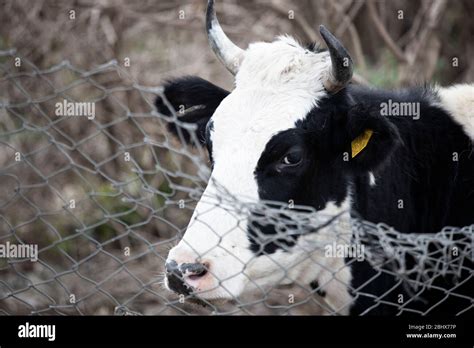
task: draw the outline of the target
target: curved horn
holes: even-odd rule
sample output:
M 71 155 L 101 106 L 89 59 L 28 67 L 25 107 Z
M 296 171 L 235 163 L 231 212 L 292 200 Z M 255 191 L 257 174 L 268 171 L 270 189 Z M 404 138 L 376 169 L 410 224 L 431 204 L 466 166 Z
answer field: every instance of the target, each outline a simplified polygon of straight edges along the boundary
M 339 40 L 335 38 L 333 34 L 322 25 L 320 27 L 320 33 L 325 42 L 328 47 L 332 64 L 332 68 L 329 72 L 327 81 L 322 82 L 327 90 L 332 93 L 336 93 L 347 85 L 351 80 L 353 73 L 353 62 L 351 57 Z
M 238 71 L 244 55 L 244 51 L 232 42 L 226 35 L 222 29 L 216 16 L 216 13 L 214 7 L 214 0 L 209 0 L 206 15 L 206 26 L 209 44 L 214 52 L 227 69 L 234 75 L 236 75 Z

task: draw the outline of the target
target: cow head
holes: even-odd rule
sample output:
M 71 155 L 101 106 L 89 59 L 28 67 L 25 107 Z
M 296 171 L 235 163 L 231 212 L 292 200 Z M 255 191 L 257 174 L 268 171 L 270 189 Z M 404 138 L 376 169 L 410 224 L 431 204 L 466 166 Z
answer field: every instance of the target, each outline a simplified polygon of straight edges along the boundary
M 207 187 L 196 207 L 188 227 L 181 241 L 169 253 L 166 265 L 167 277 L 165 283 L 169 289 L 181 294 L 194 294 L 202 299 L 232 299 L 249 290 L 298 281 L 308 285 L 328 270 L 332 278 L 340 276 L 345 282 L 350 280 L 341 260 L 332 260 L 324 257 L 321 246 L 338 240 L 341 236 L 333 229 L 319 229 L 299 236 L 279 229 L 275 224 L 266 224 L 252 219 L 260 215 L 250 208 L 244 209 L 262 201 L 292 202 L 314 208 L 320 216 L 348 218 L 350 206 L 350 182 L 355 176 L 366 174 L 384 160 L 396 142 L 396 131 L 373 111 L 355 103 L 345 88 L 351 79 L 353 68 L 352 59 L 339 41 L 324 27 L 320 26 L 320 33 L 328 47 L 328 51 L 302 46 L 289 36 L 280 37 L 271 43 L 253 43 L 245 51 L 233 44 L 223 31 L 215 15 L 213 0 L 208 2 L 207 29 L 210 45 L 221 61 L 235 76 L 235 89 L 230 93 L 198 78 L 187 78 L 174 81 L 166 85 L 165 94 L 173 106 L 184 105 L 187 109 L 200 105 L 181 119 L 197 125 L 198 138 L 207 146 L 212 163 L 212 173 Z M 158 100 L 158 108 L 164 112 L 164 104 Z M 237 198 L 240 205 L 230 197 Z

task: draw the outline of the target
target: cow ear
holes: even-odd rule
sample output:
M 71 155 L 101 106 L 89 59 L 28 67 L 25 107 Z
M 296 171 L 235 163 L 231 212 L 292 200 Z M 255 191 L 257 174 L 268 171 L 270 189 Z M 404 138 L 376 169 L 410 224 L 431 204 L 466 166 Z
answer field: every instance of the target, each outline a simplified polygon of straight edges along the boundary
M 166 101 L 161 97 L 157 98 L 155 104 L 159 112 L 170 117 L 174 113 L 170 109 L 169 105 L 173 108 L 180 122 L 194 124 L 197 126 L 196 136 L 201 143 L 205 143 L 205 130 L 208 122 L 221 102 L 229 93 L 229 92 L 207 81 L 195 76 L 190 76 L 168 81 L 164 86 L 164 95 Z M 167 128 L 175 135 L 182 134 L 184 139 L 188 144 L 192 142 L 191 134 L 185 129 L 179 126 L 175 123 L 170 123 Z
M 370 171 L 375 169 L 384 163 L 401 143 L 400 135 L 397 128 L 388 120 L 384 116 L 380 115 L 380 110 L 373 108 L 368 108 L 358 105 L 351 107 L 348 113 L 347 129 L 348 138 L 349 142 L 347 155 L 351 170 L 357 173 Z

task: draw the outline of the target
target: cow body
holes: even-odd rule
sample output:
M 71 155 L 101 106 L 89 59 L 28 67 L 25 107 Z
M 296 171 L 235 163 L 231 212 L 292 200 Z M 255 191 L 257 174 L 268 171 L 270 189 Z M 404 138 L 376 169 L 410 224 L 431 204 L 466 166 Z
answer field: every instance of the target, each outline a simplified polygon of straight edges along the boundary
M 369 108 L 378 107 L 387 100 L 402 103 L 419 103 L 420 107 L 419 119 L 415 120 L 409 116 L 397 116 L 389 117 L 389 121 L 397 128 L 401 140 L 400 144 L 383 165 L 369 174 L 355 176 L 351 184 L 353 197 L 351 209 L 353 216 L 377 223 L 384 223 L 403 233 L 434 233 L 440 231 L 446 226 L 462 227 L 472 225 L 474 221 L 474 163 L 473 140 L 464 129 L 474 119 L 474 115 L 464 114 L 464 125 L 459 124 L 451 114 L 449 103 L 442 104 L 444 89 L 414 88 L 394 92 L 349 86 L 346 95 L 357 104 L 362 104 Z M 404 295 L 405 301 L 413 297 L 402 285 L 396 285 L 401 279 L 383 273 L 367 285 L 361 286 L 377 274 L 367 262 L 359 263 L 351 263 L 352 287 L 359 292 L 375 295 L 379 300 L 374 302 L 370 296 L 359 296 L 351 310 L 353 314 L 397 314 L 401 313 L 397 306 L 400 294 Z M 431 289 L 419 291 L 417 299 L 406 307 L 414 312 L 436 314 L 456 314 L 469 307 L 469 299 L 474 293 L 473 265 L 471 260 L 465 260 L 463 264 L 464 270 L 458 279 L 440 277 L 433 285 Z M 464 294 L 467 298 L 447 297 L 445 291 L 432 289 L 437 286 L 443 289 L 454 288 L 457 283 L 462 284 L 453 291 L 457 294 Z M 474 86 L 457 87 L 461 95 L 474 97 Z M 380 305 L 380 300 L 389 303 Z M 471 106 L 474 113 L 474 102 Z M 458 113 L 456 118 L 463 116 Z
M 373 172 L 376 184 L 370 184 L 370 178 L 361 175 L 354 180 L 354 202 L 352 208 L 365 219 L 375 222 L 384 222 L 402 232 L 432 233 L 439 231 L 446 226 L 468 226 L 474 222 L 474 195 L 472 191 L 474 184 L 474 157 L 472 140 L 450 114 L 445 105 L 441 104 L 439 95 L 443 90 L 416 88 L 398 92 L 376 91 L 358 87 L 348 87 L 348 94 L 357 104 L 368 104 L 377 108 L 382 103 L 387 100 L 420 104 L 420 118 L 416 120 L 406 116 L 393 116 L 387 118 L 398 130 L 402 143 L 387 160 L 384 166 Z M 470 90 L 474 99 L 474 87 L 465 85 L 465 89 Z M 474 121 L 474 109 L 472 109 L 473 116 L 465 115 L 466 122 L 470 116 Z
M 400 133 L 399 146 L 377 170 L 352 176 L 342 183 L 334 171 L 322 171 L 327 177 L 318 176 L 318 183 L 310 175 L 303 184 L 301 192 L 296 194 L 297 202 L 319 208 L 320 203 L 305 200 L 303 196 L 311 186 L 332 187 L 336 184 L 340 191 L 333 194 L 332 200 L 341 205 L 351 191 L 351 214 L 355 217 L 378 223 L 383 222 L 401 232 L 410 233 L 434 233 L 446 226 L 468 226 L 474 222 L 474 156 L 472 148 L 472 139 L 468 134 L 470 117 L 467 113 L 462 124 L 455 119 L 464 119 L 459 114 L 454 118 L 448 103 L 443 104 L 441 96 L 447 89 L 415 88 L 398 91 L 375 90 L 358 86 L 349 86 L 346 90 L 322 102 L 314 111 L 331 118 L 333 113 L 342 113 L 353 106 L 365 110 L 380 110 L 380 104 L 387 100 L 406 103 L 420 103 L 420 114 L 416 121 L 406 116 L 393 116 L 387 119 Z M 212 115 L 219 103 L 230 93 L 197 78 L 184 78 L 168 84 L 165 90 L 173 105 L 185 105 L 189 107 L 202 101 L 201 90 L 207 97 L 216 96 L 197 112 Z M 344 276 L 347 281 L 351 280 L 352 288 L 377 297 L 389 293 L 383 298 L 387 302 L 396 303 L 399 294 L 407 294 L 402 286 L 396 286 L 397 278 L 382 274 L 365 286 L 360 287 L 376 273 L 367 262 L 351 262 L 351 275 Z M 364 313 L 373 306 L 369 314 L 398 314 L 396 306 L 375 304 L 371 296 L 359 296 L 351 307 L 351 314 Z M 454 313 L 469 305 L 465 301 L 457 301 L 458 307 L 454 311 L 453 300 L 448 300 L 434 311 Z M 472 273 L 463 272 L 461 280 L 469 278 L 464 285 L 457 289 L 458 293 L 473 294 Z M 316 122 L 310 112 L 304 122 L 300 122 L 293 128 L 315 127 L 307 123 Z M 426 312 L 432 304 L 415 303 L 411 309 Z M 474 91 L 474 87 L 466 85 L 458 91 L 467 96 L 466 91 Z M 194 122 L 196 115 L 189 114 L 182 119 Z M 472 262 L 466 260 L 464 266 L 472 269 Z M 276 197 L 280 201 L 286 202 L 290 197 Z M 326 124 L 327 120 L 318 118 L 317 123 Z M 443 295 L 440 291 L 435 297 L 440 301 Z M 175 90 L 184 91 L 178 97 Z M 164 107 L 160 106 L 162 112 L 167 113 Z M 420 298 L 431 295 L 426 292 Z M 342 295 L 343 299 L 347 301 L 347 295 Z M 321 192 L 321 188 L 315 187 L 316 191 Z M 452 286 L 456 281 L 451 278 Z M 270 191 L 269 196 L 275 198 Z M 328 294 L 327 286 L 324 292 Z
M 256 43 L 243 50 L 234 45 L 224 34 L 215 16 L 213 1 L 208 1 L 207 26 L 210 43 L 219 58 L 235 76 L 235 88 L 231 93 L 196 77 L 178 79 L 165 85 L 165 96 L 174 108 L 188 110 L 179 121 L 197 124 L 197 138 L 207 146 L 212 164 L 212 173 L 207 187 L 195 210 L 183 239 L 168 254 L 166 285 L 173 291 L 192 295 L 204 300 L 233 299 L 248 291 L 259 291 L 283 284 L 297 284 L 324 295 L 330 313 L 346 314 L 350 313 L 395 314 L 405 311 L 426 313 L 437 303 L 436 310 L 450 309 L 454 314 L 471 305 L 473 283 L 472 261 L 466 260 L 456 292 L 464 295 L 446 300 L 447 289 L 454 288 L 456 280 L 441 278 L 424 288 L 400 311 L 399 298 L 411 294 L 397 277 L 388 273 L 381 274 L 366 261 L 361 262 L 324 255 L 324 246 L 339 244 L 347 248 L 351 242 L 351 216 L 389 225 L 404 233 L 438 232 L 446 225 L 460 227 L 474 223 L 474 161 L 472 151 L 474 128 L 474 86 L 465 85 L 448 88 L 416 88 L 398 91 L 373 90 L 348 84 L 352 74 L 352 60 L 340 42 L 322 26 L 320 31 L 330 51 L 300 46 L 293 38 L 281 37 L 271 43 Z M 294 204 L 313 208 L 322 220 L 339 219 L 338 226 L 323 223 L 304 235 L 293 232 L 291 222 L 282 230 L 279 223 L 260 221 L 260 214 L 251 207 L 266 201 Z M 159 98 L 156 105 L 161 113 L 172 115 L 165 103 Z M 183 133 L 186 140 L 196 139 L 173 125 L 171 131 Z M 227 197 L 237 198 L 239 204 L 233 204 Z

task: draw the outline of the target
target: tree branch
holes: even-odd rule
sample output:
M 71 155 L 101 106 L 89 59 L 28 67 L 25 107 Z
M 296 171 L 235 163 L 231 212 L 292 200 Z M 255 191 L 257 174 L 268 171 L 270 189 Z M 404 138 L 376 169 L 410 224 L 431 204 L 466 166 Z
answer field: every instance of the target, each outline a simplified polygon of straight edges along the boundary
M 374 0 L 370 0 L 366 3 L 369 11 L 369 14 L 379 34 L 384 41 L 388 47 L 399 61 L 406 63 L 408 60 L 404 53 L 401 49 L 394 41 L 388 32 L 380 19 L 376 9 Z

